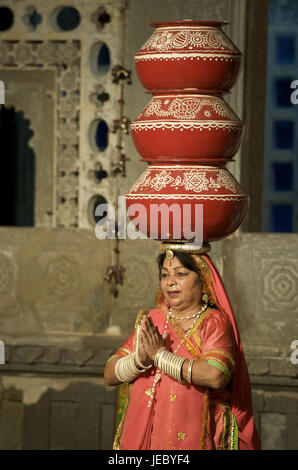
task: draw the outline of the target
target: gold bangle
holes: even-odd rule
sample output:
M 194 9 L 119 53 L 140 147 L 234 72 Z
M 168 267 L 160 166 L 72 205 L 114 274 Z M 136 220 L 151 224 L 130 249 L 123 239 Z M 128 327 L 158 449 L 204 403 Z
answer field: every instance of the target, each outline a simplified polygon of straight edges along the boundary
M 187 374 L 187 382 L 191 384 L 192 382 L 192 369 L 194 360 L 189 360 L 189 362 Z
M 163 346 L 164 347 L 162 347 L 158 350 L 154 359 L 154 364 L 157 368 L 158 367 L 158 363 L 160 354 L 164 351 L 167 351 L 167 348 Z
M 183 364 L 186 359 L 183 357 L 174 354 L 165 349 L 165 350 L 160 351 L 158 358 L 158 367 L 161 371 L 170 376 L 181 383 L 183 381 L 182 376 L 182 368 Z
M 137 378 L 140 374 L 143 371 L 140 371 L 137 367 L 135 363 L 135 353 L 132 353 L 127 356 L 122 358 L 121 358 L 116 362 L 115 367 L 115 375 L 117 379 L 121 382 L 127 382 L 127 383 L 131 382 Z

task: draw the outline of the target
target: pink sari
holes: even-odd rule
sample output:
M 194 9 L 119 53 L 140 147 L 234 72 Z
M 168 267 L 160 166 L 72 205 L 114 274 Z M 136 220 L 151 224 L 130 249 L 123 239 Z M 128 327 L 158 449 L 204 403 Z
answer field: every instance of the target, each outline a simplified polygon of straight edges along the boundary
M 121 420 L 116 435 L 113 448 L 124 450 L 186 450 L 209 449 L 256 449 L 260 448 L 252 417 L 251 395 L 247 369 L 234 317 L 220 278 L 209 257 L 205 256 L 192 256 L 200 269 L 205 289 L 208 283 L 209 295 L 215 304 L 214 308 L 209 307 L 194 325 L 190 335 L 176 353 L 188 359 L 204 359 L 211 365 L 221 370 L 225 374 L 227 385 L 225 389 L 217 390 L 186 384 L 182 384 L 163 373 L 156 387 L 152 407 L 148 406 L 149 397 L 157 369 L 153 367 L 138 377 L 129 387 Z M 145 312 L 141 312 L 137 319 L 135 331 L 116 353 L 116 356 L 124 356 L 136 350 L 138 342 L 138 327 Z M 170 350 L 174 352 L 185 333 L 170 320 L 168 327 L 168 336 L 164 345 Z M 161 333 L 163 333 L 166 317 L 165 305 L 163 302 L 157 309 L 151 310 L 149 314 Z

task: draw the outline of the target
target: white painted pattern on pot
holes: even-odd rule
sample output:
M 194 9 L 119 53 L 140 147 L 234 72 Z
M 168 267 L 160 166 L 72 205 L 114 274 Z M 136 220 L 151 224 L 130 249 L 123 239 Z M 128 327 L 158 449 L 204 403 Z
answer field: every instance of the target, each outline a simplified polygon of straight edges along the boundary
M 145 43 L 135 57 L 139 58 L 138 56 L 149 51 L 152 52 L 158 52 L 183 50 L 201 52 L 216 52 L 234 54 L 240 54 L 238 50 L 224 33 L 219 29 L 215 27 L 204 27 L 200 26 L 194 27 L 186 26 L 177 28 L 169 27 L 158 28 Z
M 136 193 L 139 189 L 146 188 L 150 188 L 155 191 L 159 192 L 166 188 L 184 189 L 184 190 L 196 193 L 207 192 L 211 191 L 215 192 L 224 190 L 229 191 L 233 194 L 239 196 L 237 183 L 233 176 L 226 170 L 222 169 L 207 167 L 202 167 L 199 169 L 186 165 L 182 168 L 178 168 L 166 166 L 154 166 L 147 168 L 130 190 L 129 193 Z M 177 197 L 182 195 L 175 193 L 173 197 Z M 180 175 L 175 175 L 175 171 L 179 171 Z

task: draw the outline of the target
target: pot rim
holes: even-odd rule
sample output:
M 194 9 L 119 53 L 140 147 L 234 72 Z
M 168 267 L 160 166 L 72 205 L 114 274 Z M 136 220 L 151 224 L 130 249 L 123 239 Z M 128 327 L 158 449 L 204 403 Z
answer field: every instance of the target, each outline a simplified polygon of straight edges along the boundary
M 189 88 L 185 88 L 183 89 L 158 89 L 146 90 L 145 93 L 154 95 L 169 94 L 175 94 L 177 95 L 182 94 L 186 94 L 193 95 L 191 94 L 199 95 L 197 94 L 204 95 L 214 95 L 214 96 L 226 94 L 230 93 L 230 90 L 225 90 L 217 89 L 219 90 L 207 89 Z
M 221 26 L 229 24 L 229 22 L 224 20 L 224 21 L 199 20 L 198 20 L 184 19 L 186 20 L 174 21 L 152 22 L 148 24 L 152 27 L 157 27 L 155 28 L 166 26 L 206 26 L 221 27 Z

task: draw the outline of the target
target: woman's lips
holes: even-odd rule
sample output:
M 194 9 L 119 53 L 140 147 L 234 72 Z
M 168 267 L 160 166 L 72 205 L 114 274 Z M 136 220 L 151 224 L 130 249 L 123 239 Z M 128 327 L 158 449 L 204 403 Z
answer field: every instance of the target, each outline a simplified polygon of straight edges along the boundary
M 175 297 L 180 294 L 180 291 L 168 291 L 169 298 L 170 297 Z

